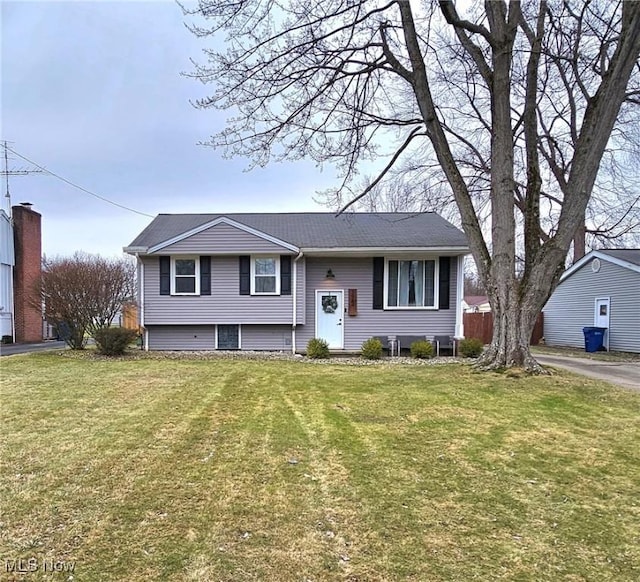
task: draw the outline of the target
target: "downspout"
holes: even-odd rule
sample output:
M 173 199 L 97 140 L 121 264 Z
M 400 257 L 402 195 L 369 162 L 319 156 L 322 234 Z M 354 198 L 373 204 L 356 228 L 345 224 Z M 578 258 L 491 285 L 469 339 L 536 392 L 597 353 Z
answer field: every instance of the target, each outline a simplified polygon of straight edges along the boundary
M 140 315 L 139 319 L 140 325 L 143 331 L 143 347 L 144 351 L 148 351 L 148 332 L 145 326 L 144 315 L 144 309 L 145 305 L 144 298 L 145 297 L 144 290 L 144 264 L 138 253 L 134 253 L 138 262 L 140 275 L 139 280 L 140 308 Z
M 462 304 L 464 292 L 464 256 L 460 254 L 457 258 L 457 283 L 456 306 L 456 316 L 455 339 L 464 339 L 463 307 Z
M 292 287 L 293 299 L 292 304 L 293 302 L 292 312 L 293 310 L 292 319 L 292 352 L 295 356 L 296 350 L 296 337 L 297 315 L 297 271 L 298 267 L 297 262 L 303 257 L 303 253 L 300 249 L 299 253 L 293 262 L 293 278 Z
M 10 267 L 10 289 L 9 289 L 11 300 L 10 302 L 11 316 L 12 343 L 15 344 L 16 340 L 15 319 L 15 306 L 14 283 L 15 253 L 14 256 L 13 263 Z

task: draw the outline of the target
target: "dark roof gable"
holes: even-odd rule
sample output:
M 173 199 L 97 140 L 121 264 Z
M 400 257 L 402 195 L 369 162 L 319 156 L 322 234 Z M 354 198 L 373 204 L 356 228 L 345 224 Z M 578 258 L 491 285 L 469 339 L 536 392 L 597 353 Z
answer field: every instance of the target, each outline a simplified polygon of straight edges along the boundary
M 301 248 L 344 248 L 389 247 L 393 248 L 412 247 L 468 247 L 464 233 L 435 213 L 347 213 L 337 216 L 333 213 L 255 213 L 233 214 L 159 214 L 128 247 L 150 248 L 180 236 L 222 217 L 226 218 Z

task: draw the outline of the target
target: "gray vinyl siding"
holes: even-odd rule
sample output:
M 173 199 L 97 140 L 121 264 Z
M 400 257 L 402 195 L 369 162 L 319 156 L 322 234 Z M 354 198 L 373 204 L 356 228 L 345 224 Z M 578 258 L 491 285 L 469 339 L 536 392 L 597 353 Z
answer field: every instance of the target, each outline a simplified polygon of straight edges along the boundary
M 226 224 L 219 224 L 164 248 L 160 252 L 164 254 L 191 254 L 206 255 L 235 253 L 239 255 L 255 253 L 292 254 L 290 250 L 257 236 Z
M 159 326 L 148 326 L 149 350 L 185 350 L 210 351 L 215 349 L 215 343 L 216 325 L 163 325 Z M 290 325 L 243 325 L 240 329 L 240 349 L 247 350 L 286 351 L 291 350 L 292 340 L 292 330 Z
M 292 295 L 264 296 L 239 295 L 239 262 L 237 256 L 213 256 L 211 260 L 211 296 L 175 296 L 159 294 L 159 257 L 144 257 L 144 291 L 145 295 L 144 316 L 145 325 L 186 324 L 190 325 L 207 324 L 291 324 L 293 316 Z
M 286 326 L 280 325 L 245 325 L 241 327 L 241 350 L 248 350 L 290 351 L 292 344 L 292 329 L 290 325 Z
M 454 335 L 456 316 L 457 257 L 451 257 L 450 310 L 376 310 L 372 309 L 373 297 L 373 258 L 318 258 L 308 257 L 306 264 L 306 298 L 307 304 L 305 325 L 297 328 L 296 351 L 305 351 L 307 342 L 315 335 L 315 290 L 328 289 L 344 290 L 344 303 L 346 309 L 348 301 L 348 289 L 357 288 L 358 314 L 353 316 L 344 315 L 344 350 L 358 350 L 364 340 L 374 335 L 424 335 L 431 339 L 434 335 Z M 326 275 L 328 268 L 334 273 L 335 279 L 327 280 Z
M 214 325 L 200 325 L 186 326 L 182 325 L 168 326 L 147 326 L 149 347 L 150 350 L 213 350 L 215 347 Z
M 591 260 L 560 284 L 549 300 L 544 309 L 544 335 L 546 344 L 557 346 L 584 347 L 583 327 L 594 326 L 595 299 L 610 297 L 610 315 L 609 346 L 611 350 L 617 351 L 640 352 L 640 273 L 628 269 L 601 259 L 601 268 L 596 274 L 591 270 Z

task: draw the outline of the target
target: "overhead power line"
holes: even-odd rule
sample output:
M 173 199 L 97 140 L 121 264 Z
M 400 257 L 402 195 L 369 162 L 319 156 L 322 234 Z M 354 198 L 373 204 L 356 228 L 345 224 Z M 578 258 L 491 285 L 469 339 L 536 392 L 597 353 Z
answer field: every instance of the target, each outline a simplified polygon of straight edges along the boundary
M 123 205 L 93 192 L 42 166 L 25 156 L 19 153 L 10 147 L 6 145 L 4 147 L 9 151 L 15 155 L 43 171 L 45 173 L 60 180 L 65 183 L 81 191 L 102 201 L 130 212 L 150 218 L 154 218 L 154 216 Z
M 0 171 L 0 175 L 5 178 L 5 198 L 7 198 L 10 207 L 10 183 L 9 178 L 15 176 L 26 176 L 35 173 L 43 173 L 41 169 L 28 169 L 22 168 L 18 169 L 9 167 L 8 143 L 5 139 L 3 142 L 4 150 L 4 170 Z

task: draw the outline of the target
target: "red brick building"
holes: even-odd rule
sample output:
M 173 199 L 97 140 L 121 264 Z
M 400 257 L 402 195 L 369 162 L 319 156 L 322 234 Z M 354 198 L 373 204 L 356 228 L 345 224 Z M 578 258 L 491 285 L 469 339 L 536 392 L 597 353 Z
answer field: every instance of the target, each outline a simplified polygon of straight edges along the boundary
M 12 207 L 15 257 L 14 281 L 15 342 L 38 342 L 43 340 L 43 321 L 42 308 L 38 306 L 36 285 L 41 273 L 41 215 L 33 210 L 28 202 Z

